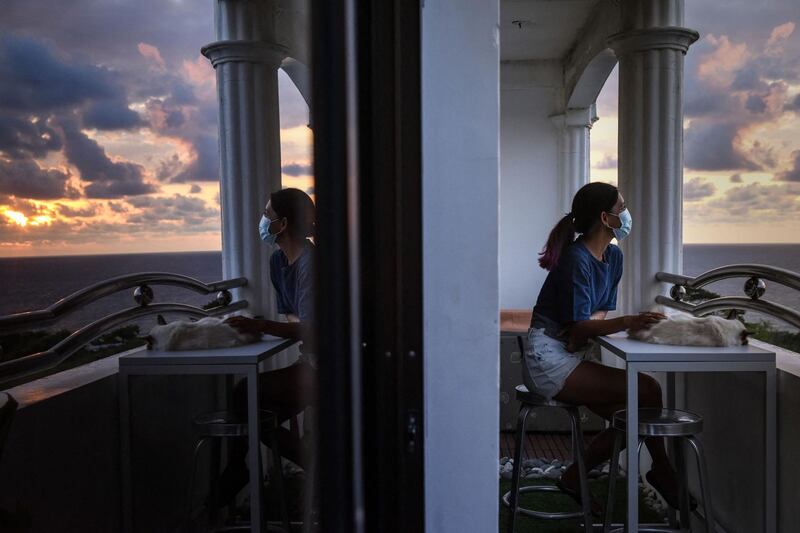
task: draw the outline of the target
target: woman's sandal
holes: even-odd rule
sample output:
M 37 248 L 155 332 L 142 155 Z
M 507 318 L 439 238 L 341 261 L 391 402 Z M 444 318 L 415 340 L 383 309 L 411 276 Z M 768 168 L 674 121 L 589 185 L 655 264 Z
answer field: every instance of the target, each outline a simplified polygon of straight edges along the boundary
M 564 485 L 560 478 L 555 480 L 555 485 L 560 491 L 573 499 L 577 503 L 582 506 L 582 501 L 580 493 Z M 590 492 L 590 506 L 591 514 L 595 517 L 601 517 L 603 514 L 603 506 Z
M 679 494 L 671 494 L 663 488 L 651 469 L 645 476 L 648 483 L 657 491 L 670 507 L 677 510 L 680 510 L 680 505 Z M 689 500 L 689 507 L 690 511 L 694 511 L 698 505 L 697 500 L 690 495 Z

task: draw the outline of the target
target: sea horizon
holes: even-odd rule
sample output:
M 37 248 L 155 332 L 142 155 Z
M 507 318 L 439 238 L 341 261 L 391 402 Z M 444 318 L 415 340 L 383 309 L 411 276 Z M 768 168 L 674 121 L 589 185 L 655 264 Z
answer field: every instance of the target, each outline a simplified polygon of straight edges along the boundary
M 222 280 L 221 250 L 196 250 L 190 251 L 72 254 L 0 257 L 0 316 L 43 309 L 63 298 L 94 283 L 118 276 L 141 272 L 166 272 L 180 274 L 208 283 Z M 683 274 L 693 277 L 719 266 L 740 263 L 765 264 L 800 273 L 800 243 L 685 243 L 683 247 Z M 82 326 L 90 321 L 135 304 L 131 290 L 110 295 L 58 321 L 59 327 L 72 328 Z M 155 302 L 181 302 L 201 307 L 214 297 L 174 287 L 154 285 Z M 796 309 L 800 309 L 800 291 L 774 290 L 775 284 L 768 282 L 765 299 Z M 706 288 L 722 295 L 743 296 L 744 278 L 733 278 L 710 284 Z M 765 319 L 773 325 L 785 328 L 779 321 L 748 312 L 748 320 L 755 321 Z M 144 331 L 154 320 L 144 319 L 141 324 Z

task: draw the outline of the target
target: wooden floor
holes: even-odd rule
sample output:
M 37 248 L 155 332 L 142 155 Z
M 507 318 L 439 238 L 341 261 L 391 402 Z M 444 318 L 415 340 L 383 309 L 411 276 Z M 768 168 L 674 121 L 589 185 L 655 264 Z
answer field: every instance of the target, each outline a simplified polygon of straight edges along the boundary
M 540 433 L 530 432 L 526 435 L 525 447 L 524 451 L 527 458 L 540 458 L 557 459 L 562 461 L 571 460 L 571 451 L 570 434 L 548 433 Z M 500 432 L 500 457 L 513 457 L 515 449 L 515 434 L 512 432 Z M 584 438 L 588 443 L 592 439 L 594 435 L 586 434 Z

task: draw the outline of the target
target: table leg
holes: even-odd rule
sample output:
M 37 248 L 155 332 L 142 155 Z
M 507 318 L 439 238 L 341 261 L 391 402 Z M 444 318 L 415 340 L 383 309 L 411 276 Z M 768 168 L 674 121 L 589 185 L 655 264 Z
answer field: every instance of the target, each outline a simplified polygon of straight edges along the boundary
M 263 489 L 261 475 L 261 463 L 259 411 L 259 397 L 258 366 L 254 364 L 252 370 L 247 373 L 248 405 L 248 424 L 249 446 L 248 460 L 249 464 L 251 525 L 251 531 L 259 533 L 265 529 L 265 525 L 262 506 Z
M 676 401 L 675 372 L 666 372 L 666 408 L 671 409 L 675 408 Z M 667 439 L 667 448 L 668 457 L 675 461 L 678 457 L 676 453 L 676 439 Z M 667 515 L 670 528 L 677 529 L 676 511 L 667 505 Z
M 627 444 L 627 517 L 626 532 L 638 532 L 638 464 L 639 460 L 637 452 L 638 446 L 638 373 L 635 365 L 627 363 L 627 400 L 626 404 L 627 416 L 626 436 Z
M 131 417 L 129 391 L 129 375 L 121 367 L 118 374 L 120 421 L 120 439 L 122 498 L 122 530 L 126 533 L 133 533 L 132 493 L 131 462 Z
M 774 365 L 765 370 L 765 404 L 766 408 L 765 419 L 765 529 L 766 533 L 775 533 L 777 516 L 776 501 L 777 480 L 776 475 L 777 440 L 776 429 L 776 369 Z

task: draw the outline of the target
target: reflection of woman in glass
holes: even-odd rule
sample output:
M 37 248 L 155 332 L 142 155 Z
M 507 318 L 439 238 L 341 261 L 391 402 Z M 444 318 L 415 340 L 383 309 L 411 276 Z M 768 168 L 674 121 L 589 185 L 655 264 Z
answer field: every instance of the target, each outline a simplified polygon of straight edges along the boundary
M 617 287 L 622 274 L 623 257 L 620 249 L 610 241 L 615 238 L 619 241 L 625 238 L 631 230 L 632 221 L 623 198 L 616 187 L 603 183 L 590 183 L 579 190 L 573 199 L 572 212 L 563 217 L 552 230 L 540 259 L 540 265 L 549 271 L 534 308 L 523 372 L 523 380 L 529 390 L 543 397 L 577 405 L 583 405 L 609 421 L 617 410 L 625 409 L 626 393 L 626 376 L 624 371 L 586 360 L 589 339 L 626 330 L 646 328 L 666 317 L 657 313 L 644 313 L 607 319 L 607 312 L 616 309 Z M 663 439 L 649 439 L 646 443 L 653 459 L 653 468 L 646 477 L 672 507 L 678 506 L 678 487 L 675 474 L 666 456 Z M 609 459 L 614 441 L 614 429 L 607 429 L 593 440 L 586 453 L 587 470 Z M 639 374 L 639 400 L 641 407 L 662 407 L 662 397 L 659 383 L 650 376 Z M 574 463 L 567 469 L 559 482 L 559 487 L 574 498 L 579 499 L 577 468 Z M 593 513 L 601 510 L 597 502 L 593 502 Z
M 287 322 L 281 322 L 237 316 L 225 321 L 242 332 L 266 334 L 299 340 L 309 341 L 314 314 L 313 265 L 314 244 L 308 239 L 314 235 L 315 206 L 307 194 L 297 189 L 284 189 L 271 194 L 259 224 L 259 232 L 262 240 L 277 247 L 270 259 L 270 278 L 276 293 L 278 312 L 286 316 Z M 300 356 L 296 363 L 288 367 L 260 374 L 261 408 L 274 412 L 281 423 L 297 415 L 313 402 L 316 392 L 316 366 L 313 354 L 307 353 Z M 244 439 L 238 439 L 228 466 L 221 479 L 219 504 L 224 505 L 248 482 L 245 458 L 247 448 Z M 301 466 L 305 464 L 301 441 L 286 428 L 280 428 L 278 437 L 282 455 Z M 247 412 L 246 388 L 243 383 L 236 387 L 237 410 L 242 413 Z

